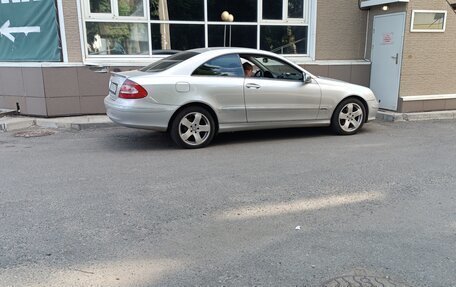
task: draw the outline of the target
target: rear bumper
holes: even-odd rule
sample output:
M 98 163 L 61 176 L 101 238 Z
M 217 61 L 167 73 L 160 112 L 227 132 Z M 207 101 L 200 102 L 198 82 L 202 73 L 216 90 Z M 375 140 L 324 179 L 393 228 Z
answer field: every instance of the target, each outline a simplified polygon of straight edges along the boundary
M 114 122 L 121 125 L 134 128 L 149 129 L 160 131 L 167 131 L 169 121 L 174 113 L 178 108 L 178 106 L 167 105 L 163 105 L 155 103 L 146 102 L 143 100 L 130 100 L 118 99 L 114 100 L 108 95 L 104 100 L 104 104 L 109 118 Z

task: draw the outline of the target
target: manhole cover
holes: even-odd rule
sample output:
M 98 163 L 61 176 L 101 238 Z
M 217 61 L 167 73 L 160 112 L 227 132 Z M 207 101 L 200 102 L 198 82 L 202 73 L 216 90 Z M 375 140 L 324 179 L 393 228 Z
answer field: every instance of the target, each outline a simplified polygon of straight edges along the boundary
M 348 276 L 344 276 L 331 279 L 327 281 L 320 286 L 325 287 L 410 287 L 412 286 L 402 283 L 393 281 L 389 278 L 384 277 L 364 276 L 357 276 L 352 275 Z
M 43 129 L 38 129 L 40 130 L 28 130 L 17 132 L 15 134 L 16 137 L 23 137 L 27 138 L 32 137 L 38 137 L 47 136 L 55 134 L 55 131 Z

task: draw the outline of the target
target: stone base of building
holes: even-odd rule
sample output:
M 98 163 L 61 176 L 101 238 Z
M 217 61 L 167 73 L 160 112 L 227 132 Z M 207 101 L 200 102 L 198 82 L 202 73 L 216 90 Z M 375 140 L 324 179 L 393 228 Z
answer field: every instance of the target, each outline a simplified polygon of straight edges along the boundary
M 414 112 L 424 112 L 437 111 L 456 110 L 456 94 L 454 98 L 430 99 L 426 99 L 426 96 L 421 99 L 408 100 L 407 97 L 399 97 L 399 104 L 398 108 L 399 112 L 407 113 Z
M 109 71 L 124 71 L 134 69 L 138 67 L 111 67 L 106 70 L 95 67 L 70 65 L 61 67 L 0 67 L 0 108 L 14 110 L 19 109 L 21 114 L 25 115 L 45 117 L 70 116 L 96 114 L 105 114 L 105 110 L 103 100 L 107 93 L 110 74 Z M 370 64 L 332 64 L 310 63 L 302 65 L 308 71 L 318 76 L 333 78 L 369 87 L 370 75 Z M 400 97 L 397 111 L 402 113 L 432 111 L 456 110 L 456 95 L 443 95 L 442 97 L 428 96 Z
M 86 66 L 67 66 L 63 67 L 0 67 L 0 104 L 0 108 L 9 109 L 19 109 L 21 114 L 26 115 L 45 117 L 67 116 L 93 114 L 104 114 L 105 110 L 103 100 L 107 93 L 110 73 L 99 73 Z M 122 71 L 132 69 L 122 67 Z

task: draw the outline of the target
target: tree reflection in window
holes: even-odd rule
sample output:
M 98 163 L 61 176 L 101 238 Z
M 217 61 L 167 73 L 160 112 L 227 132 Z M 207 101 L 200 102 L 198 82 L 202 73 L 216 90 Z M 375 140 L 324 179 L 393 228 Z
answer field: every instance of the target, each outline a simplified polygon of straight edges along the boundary
M 143 0 L 118 0 L 118 8 L 119 16 L 139 16 L 143 17 L 144 15 Z
M 111 5 L 110 0 L 90 0 L 90 12 L 93 13 L 111 13 Z
M 148 54 L 148 46 L 147 25 L 138 23 L 117 23 L 95 22 L 86 22 L 87 38 L 87 50 L 89 55 L 135 55 Z
M 288 0 L 288 18 L 302 18 L 303 16 L 303 0 Z
M 280 54 L 307 54 L 307 27 L 303 26 L 261 26 L 261 30 L 260 49 L 274 52 Z

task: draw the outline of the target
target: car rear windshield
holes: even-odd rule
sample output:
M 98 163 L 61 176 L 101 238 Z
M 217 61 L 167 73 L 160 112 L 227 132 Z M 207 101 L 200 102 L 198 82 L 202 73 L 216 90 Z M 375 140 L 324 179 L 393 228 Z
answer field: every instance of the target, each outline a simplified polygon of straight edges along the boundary
M 149 65 L 141 69 L 140 70 L 140 71 L 145 72 L 158 72 L 166 70 L 173 66 L 186 60 L 200 53 L 195 52 L 186 51 L 184 51 L 186 52 L 181 52 L 171 56 L 165 58 Z

